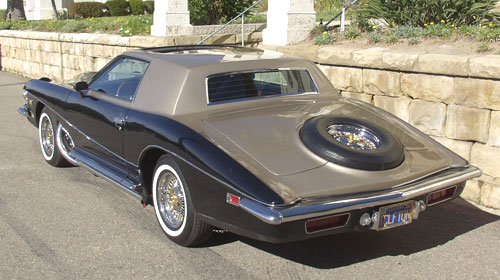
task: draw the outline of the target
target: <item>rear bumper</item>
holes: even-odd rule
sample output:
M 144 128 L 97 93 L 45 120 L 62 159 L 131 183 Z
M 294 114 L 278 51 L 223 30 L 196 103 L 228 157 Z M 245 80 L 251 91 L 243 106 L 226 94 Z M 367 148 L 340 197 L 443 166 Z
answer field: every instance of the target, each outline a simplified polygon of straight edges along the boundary
M 290 207 L 271 207 L 263 205 L 249 199 L 242 198 L 240 202 L 240 207 L 252 215 L 269 224 L 274 225 L 317 217 L 347 212 L 401 202 L 420 197 L 434 191 L 462 183 L 468 180 L 483 174 L 479 168 L 472 166 L 461 168 L 453 168 L 428 177 L 424 179 L 399 187 L 396 189 L 373 194 L 359 195 L 352 197 L 331 198 L 322 200 L 306 201 L 300 202 Z

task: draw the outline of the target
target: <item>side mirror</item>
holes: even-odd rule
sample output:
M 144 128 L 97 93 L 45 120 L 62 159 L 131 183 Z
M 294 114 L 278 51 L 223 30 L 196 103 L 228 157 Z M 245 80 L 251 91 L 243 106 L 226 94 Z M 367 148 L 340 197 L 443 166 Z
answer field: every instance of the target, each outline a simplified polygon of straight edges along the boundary
M 89 86 L 87 82 L 78 82 L 74 85 L 74 89 L 79 92 L 81 92 L 88 89 L 88 85 Z

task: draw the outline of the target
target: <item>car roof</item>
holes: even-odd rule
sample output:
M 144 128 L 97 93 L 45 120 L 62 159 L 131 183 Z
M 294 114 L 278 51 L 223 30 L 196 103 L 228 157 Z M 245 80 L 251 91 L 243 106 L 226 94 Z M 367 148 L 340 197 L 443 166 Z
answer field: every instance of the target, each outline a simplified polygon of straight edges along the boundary
M 320 92 L 336 92 L 326 78 L 314 64 L 306 59 L 295 57 L 274 51 L 249 48 L 226 46 L 178 46 L 143 49 L 125 52 L 121 56 L 130 56 L 151 62 L 141 82 L 132 106 L 138 110 L 170 116 L 183 115 L 215 110 L 220 106 L 207 106 L 206 78 L 214 74 L 261 69 L 271 69 L 297 67 L 307 69 L 312 76 Z
M 161 61 L 179 66 L 187 69 L 191 69 L 205 66 L 210 67 L 211 65 L 223 63 L 238 62 L 261 60 L 294 60 L 301 59 L 283 53 L 272 51 L 253 48 L 231 46 L 219 45 L 185 45 L 183 46 L 173 46 L 150 48 L 146 48 L 126 53 L 127 54 L 139 57 L 152 61 Z

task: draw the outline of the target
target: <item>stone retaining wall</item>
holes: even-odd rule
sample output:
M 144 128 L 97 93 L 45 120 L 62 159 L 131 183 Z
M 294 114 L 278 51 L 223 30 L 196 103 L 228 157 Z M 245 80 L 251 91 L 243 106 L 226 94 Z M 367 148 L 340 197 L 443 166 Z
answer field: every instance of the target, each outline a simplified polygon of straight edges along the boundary
M 288 46 L 284 47 L 262 46 L 261 47 L 304 57 L 316 62 L 343 96 L 359 99 L 385 109 L 415 126 L 483 170 L 483 176 L 469 182 L 462 196 L 467 199 L 492 208 L 500 208 L 500 163 L 496 160 L 500 159 L 500 55 L 487 55 L 481 56 L 477 54 L 467 56 L 450 54 L 401 52 L 375 47 L 364 49 L 350 49 L 343 46 L 328 46 L 324 47 L 312 46 Z
M 466 56 L 447 54 L 399 52 L 384 48 L 353 49 L 337 46 L 293 46 L 281 47 L 261 46 L 267 48 L 305 57 L 317 63 L 343 96 L 359 99 L 376 105 L 392 113 L 417 127 L 482 169 L 485 175 L 468 183 L 463 197 L 486 206 L 500 209 L 500 164 L 495 160 L 500 159 L 500 55 Z M 100 34 L 67 34 L 1 30 L 0 35 L 0 68 L 28 77 L 38 78 L 44 76 L 60 82 L 69 81 L 82 72 L 97 71 L 115 56 L 129 49 L 170 45 L 197 44 L 203 36 L 167 37 L 139 36 L 128 37 Z M 212 37 L 206 44 L 234 44 L 241 41 L 241 35 L 222 34 Z M 261 32 L 245 33 L 245 41 L 254 44 L 262 40 Z
M 202 40 L 207 35 L 199 35 L 176 37 L 165 37 L 143 36 L 122 37 L 118 35 L 79 33 L 81 34 L 0 30 L 0 69 L 13 72 L 20 75 L 33 78 L 47 77 L 57 82 L 70 81 L 79 73 L 98 71 L 110 60 L 117 55 L 131 49 L 162 46 L 195 44 Z M 205 44 L 241 44 L 241 34 L 217 34 L 208 40 Z M 245 33 L 245 44 L 254 45 L 262 41 L 262 35 L 259 31 L 256 24 L 249 33 Z

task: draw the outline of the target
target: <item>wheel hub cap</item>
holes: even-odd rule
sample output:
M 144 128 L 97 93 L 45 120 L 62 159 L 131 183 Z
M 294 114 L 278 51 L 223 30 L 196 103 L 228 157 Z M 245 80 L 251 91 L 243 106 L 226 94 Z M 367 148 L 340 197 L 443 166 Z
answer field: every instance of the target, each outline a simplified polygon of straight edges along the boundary
M 328 133 L 337 141 L 353 149 L 358 150 L 376 150 L 380 145 L 380 141 L 378 137 L 372 132 L 366 128 L 358 125 L 348 124 L 334 124 L 327 127 Z
M 182 191 L 182 187 L 177 177 L 175 177 L 171 172 L 165 172 L 161 177 L 159 181 L 158 195 L 160 212 L 164 220 L 168 226 L 175 229 L 181 226 L 184 220 L 185 199 Z

